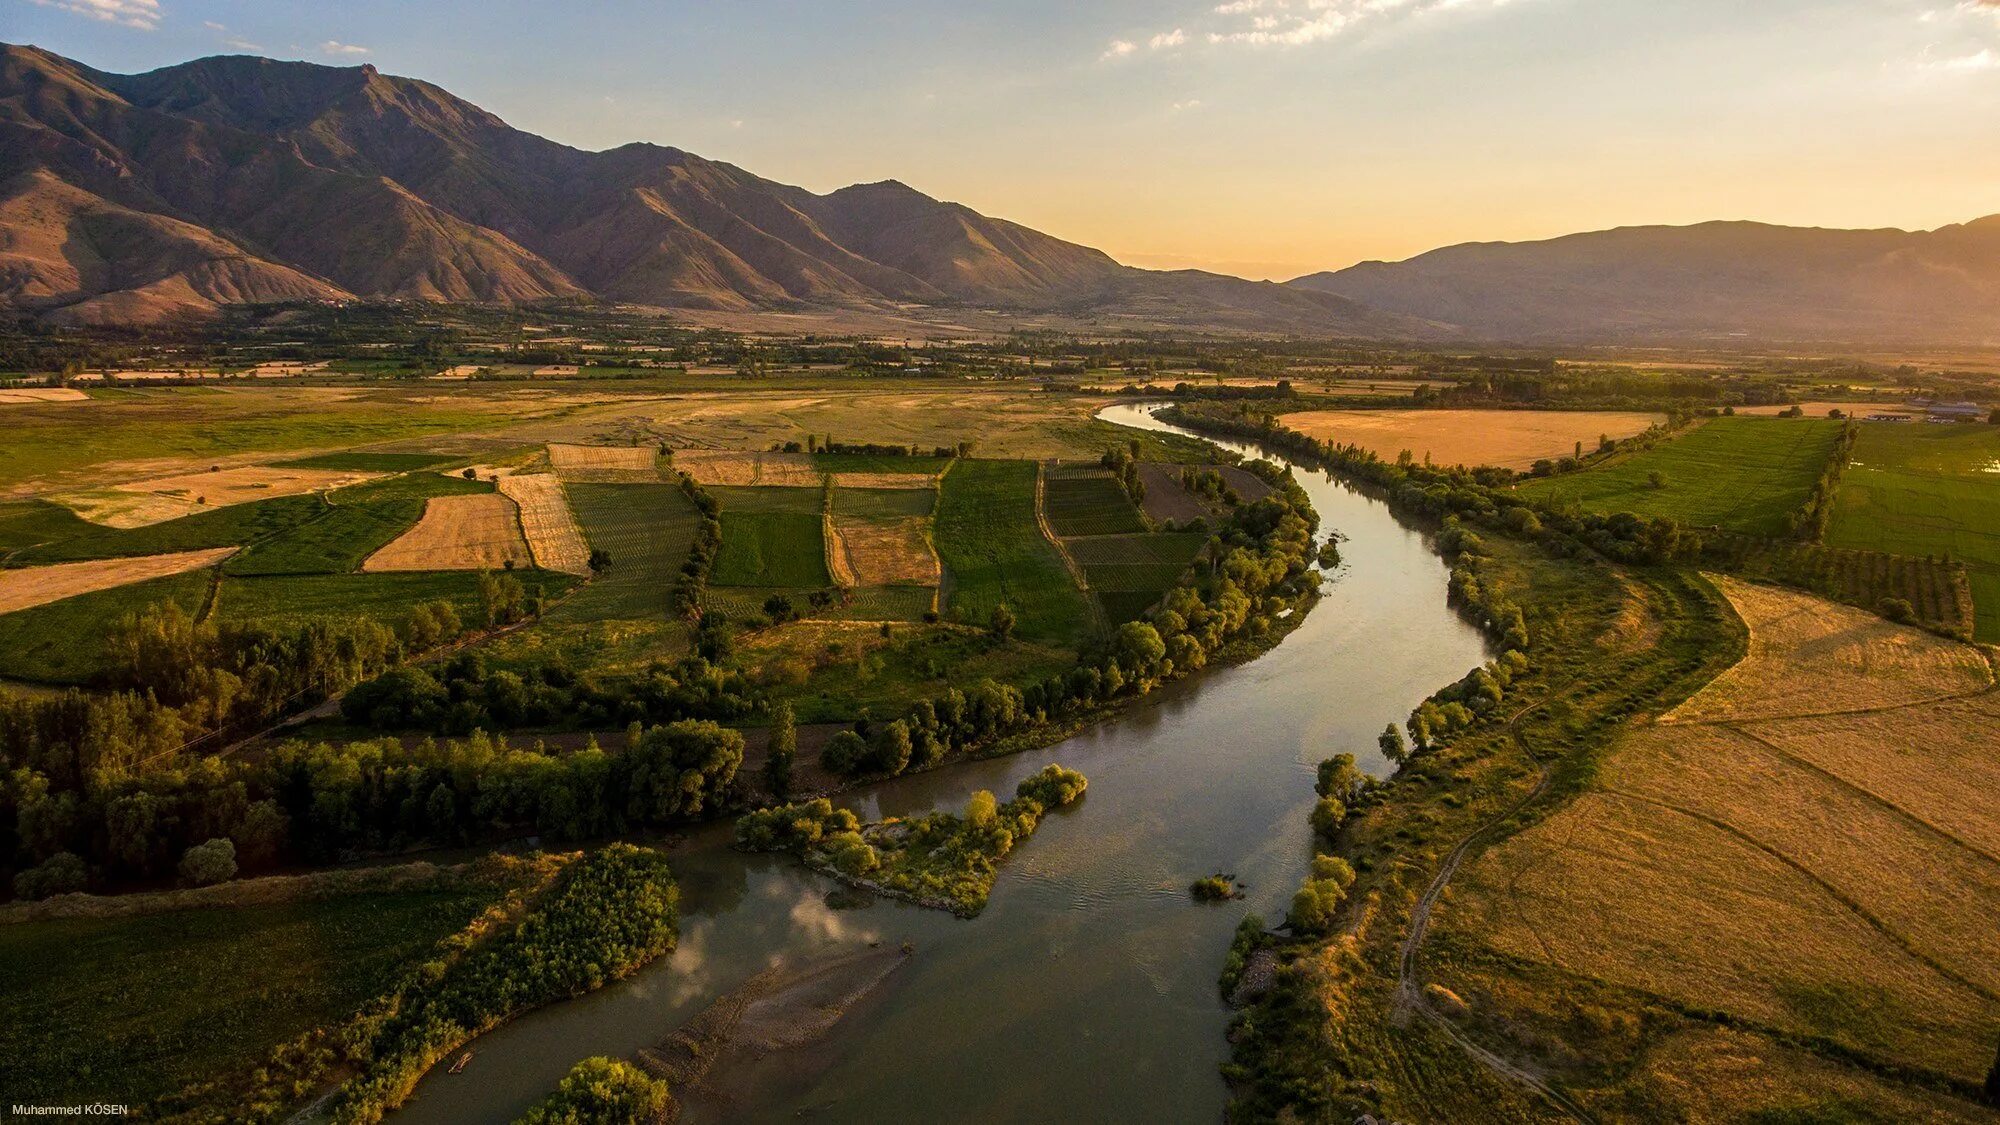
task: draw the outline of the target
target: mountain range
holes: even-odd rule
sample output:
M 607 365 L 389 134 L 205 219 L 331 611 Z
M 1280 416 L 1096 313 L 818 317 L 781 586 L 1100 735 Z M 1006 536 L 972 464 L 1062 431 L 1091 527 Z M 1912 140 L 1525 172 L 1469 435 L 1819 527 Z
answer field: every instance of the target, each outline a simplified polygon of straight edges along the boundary
M 135 75 L 108 74 L 36 47 L 0 45 L 0 306 L 60 324 L 144 324 L 249 303 L 352 299 L 513 303 L 589 298 L 645 307 L 741 312 L 812 309 L 983 310 L 1135 325 L 1374 338 L 1607 341 L 1645 338 L 1908 339 L 2000 344 L 2000 217 L 1929 233 L 1808 230 L 1739 224 L 1627 229 L 1526 244 L 1475 244 L 1273 284 L 1196 271 L 1151 271 L 1124 266 L 1101 252 L 928 196 L 893 180 L 818 194 L 676 149 L 638 142 L 594 153 L 525 132 L 429 83 L 358 68 L 222 55 Z

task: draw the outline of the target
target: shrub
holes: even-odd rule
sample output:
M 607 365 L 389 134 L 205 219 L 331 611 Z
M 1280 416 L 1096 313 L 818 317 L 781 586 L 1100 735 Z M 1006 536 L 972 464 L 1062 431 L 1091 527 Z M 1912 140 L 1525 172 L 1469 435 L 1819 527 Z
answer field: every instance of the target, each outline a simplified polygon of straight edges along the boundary
M 28 900 L 38 900 L 55 895 L 85 890 L 88 880 L 88 872 L 83 860 L 73 853 L 61 852 L 35 867 L 19 873 L 15 876 L 13 885 L 16 896 Z
M 211 839 L 188 848 L 179 864 L 179 871 L 183 880 L 193 886 L 205 886 L 233 879 L 238 871 L 235 844 L 227 837 Z
M 634 1125 L 658 1119 L 667 1109 L 671 1101 L 668 1085 L 625 1061 L 596 1057 L 580 1061 L 562 1080 L 553 1094 L 519 1118 L 515 1125 Z

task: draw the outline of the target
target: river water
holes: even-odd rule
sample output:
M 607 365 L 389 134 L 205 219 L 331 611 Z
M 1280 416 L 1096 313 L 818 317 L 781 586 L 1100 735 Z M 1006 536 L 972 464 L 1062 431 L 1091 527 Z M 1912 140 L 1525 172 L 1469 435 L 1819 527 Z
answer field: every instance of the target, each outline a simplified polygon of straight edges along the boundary
M 766 1062 L 736 1076 L 729 1120 L 772 1121 L 802 1116 L 833 1122 L 1218 1121 L 1227 1095 L 1219 1075 L 1229 1014 L 1214 983 L 1236 922 L 1250 909 L 1277 923 L 1310 858 L 1309 813 L 1316 762 L 1345 750 L 1381 774 L 1376 734 L 1488 655 L 1480 635 L 1446 606 L 1447 571 L 1423 535 L 1398 523 L 1383 504 L 1323 474 L 1296 470 L 1327 530 L 1341 533 L 1343 563 L 1302 625 L 1262 658 L 1169 687 L 1121 717 L 1052 748 L 888 782 L 841 798 L 866 819 L 959 806 L 980 788 L 1008 797 L 1017 781 L 1053 761 L 1085 772 L 1091 784 L 1082 802 L 1054 815 L 1006 861 L 985 913 L 970 922 L 888 900 L 865 901 L 785 857 L 735 853 L 726 824 L 706 828 L 673 858 L 682 894 L 681 940 L 675 953 L 605 991 L 531 1014 L 480 1039 L 474 1063 L 456 1077 L 435 1070 L 395 1119 L 401 1125 L 508 1122 L 554 1087 L 575 1061 L 594 1055 L 624 1056 L 661 1039 L 715 998 L 772 963 L 883 943 L 913 942 L 916 952 L 881 992 L 841 1022 L 828 1043 Z M 1187 884 L 1215 870 L 1232 873 L 1247 886 L 1247 901 L 1211 906 L 1192 903 Z M 1172 431 L 1141 406 L 1111 406 L 1100 417 L 1137 428 Z

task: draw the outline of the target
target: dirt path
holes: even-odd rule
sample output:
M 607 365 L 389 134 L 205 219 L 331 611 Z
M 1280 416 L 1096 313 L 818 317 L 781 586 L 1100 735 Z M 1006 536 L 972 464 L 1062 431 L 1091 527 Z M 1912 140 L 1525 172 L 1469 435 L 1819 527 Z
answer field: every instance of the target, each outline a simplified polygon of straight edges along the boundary
M 1594 1124 L 1595 1118 L 1574 1101 L 1533 1072 L 1474 1042 L 1447 1017 L 1431 1007 L 1424 996 L 1418 963 L 1433 908 L 1473 848 L 1497 828 L 1544 796 L 1552 780 L 1552 768 L 1529 748 L 1516 729 L 1521 721 L 1543 705 L 1538 702 L 1508 720 L 1509 735 L 1538 767 L 1537 782 L 1525 797 L 1463 837 L 1448 855 L 1412 910 L 1410 927 L 1400 951 L 1396 989 L 1390 1020 L 1394 1026 L 1406 1026 L 1411 1017 L 1420 1018 L 1442 1032 L 1477 1062 L 1499 1077 L 1533 1091 L 1575 1120 Z

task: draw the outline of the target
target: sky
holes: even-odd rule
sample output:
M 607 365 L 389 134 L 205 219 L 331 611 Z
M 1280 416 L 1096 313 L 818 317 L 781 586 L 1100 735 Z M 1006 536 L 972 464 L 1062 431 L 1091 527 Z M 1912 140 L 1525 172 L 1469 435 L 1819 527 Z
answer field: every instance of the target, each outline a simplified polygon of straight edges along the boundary
M 1468 241 L 1533 239 L 1620 225 L 1746 219 L 1801 225 L 1926 229 L 2000 212 L 2000 0 L 755 0 L 571 0 L 451 0 L 0 0 L 0 40 L 37 44 L 104 70 L 134 72 L 214 53 L 250 53 L 380 69 L 431 81 L 533 132 L 588 149 L 641 140 L 676 146 L 818 191 L 889 178 L 1152 268 L 1194 267 L 1276 279 Z

